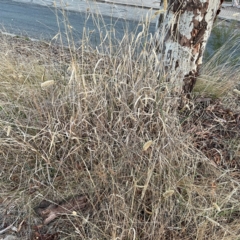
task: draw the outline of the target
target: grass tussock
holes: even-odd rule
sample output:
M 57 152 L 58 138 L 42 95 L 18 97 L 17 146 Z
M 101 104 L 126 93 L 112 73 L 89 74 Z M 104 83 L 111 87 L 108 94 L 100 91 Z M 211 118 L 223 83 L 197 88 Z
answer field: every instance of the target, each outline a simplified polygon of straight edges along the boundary
M 224 21 L 219 22 L 215 26 L 212 31 L 212 36 L 207 44 L 212 52 L 211 56 L 207 50 L 205 53 L 206 63 L 205 63 L 200 76 L 194 88 L 194 92 L 198 92 L 203 93 L 216 99 L 233 99 L 233 88 L 239 88 L 239 69 L 240 59 L 239 55 L 240 47 L 240 40 L 239 23 L 227 23 Z
M 178 110 L 179 98 L 171 96 L 170 91 L 162 91 L 166 84 L 159 81 L 156 73 L 152 68 L 153 63 L 147 62 L 143 55 L 133 57 L 138 44 L 133 41 L 127 42 L 127 38 L 119 43 L 119 52 L 115 55 L 108 55 L 95 51 L 89 52 L 80 47 L 74 51 L 57 46 L 14 38 L 1 35 L 0 68 L 0 191 L 1 216 L 4 221 L 3 228 L 13 223 L 19 229 L 15 234 L 21 239 L 29 239 L 37 234 L 57 234 L 60 239 L 203 239 L 240 239 L 239 224 L 239 172 L 218 167 L 193 145 L 192 136 L 182 129 L 180 114 Z M 35 226 L 41 224 L 41 220 L 33 210 L 42 200 L 61 201 L 80 194 L 87 196 L 89 204 L 83 211 L 69 212 L 48 225 L 42 226 L 41 231 Z M 220 79 L 227 70 L 221 66 L 222 71 L 213 71 L 207 73 L 213 77 Z

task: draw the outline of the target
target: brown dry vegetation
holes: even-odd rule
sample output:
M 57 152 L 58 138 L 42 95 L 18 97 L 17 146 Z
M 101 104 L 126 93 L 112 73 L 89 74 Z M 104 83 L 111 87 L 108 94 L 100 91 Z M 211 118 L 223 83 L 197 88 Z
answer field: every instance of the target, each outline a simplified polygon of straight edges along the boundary
M 133 60 L 132 53 L 137 46 L 133 43 L 121 45 L 118 57 L 102 54 L 96 51 L 85 51 L 81 47 L 75 51 L 39 42 L 34 42 L 21 38 L 16 38 L 0 35 L 0 42 L 0 216 L 0 231 L 13 224 L 16 228 L 14 234 L 20 239 L 179 239 L 240 239 L 240 223 L 239 136 L 239 96 L 232 92 L 239 80 L 238 70 L 223 66 L 205 67 L 202 77 L 206 83 L 207 91 L 196 89 L 192 100 L 183 100 L 171 94 L 171 86 L 157 79 L 157 75 L 153 70 L 151 60 L 147 61 L 139 53 L 139 58 Z M 52 201 L 54 209 L 61 208 L 61 216 L 48 224 L 42 225 L 42 220 L 34 210 L 43 200 Z M 82 208 L 68 208 L 66 201 L 80 195 L 86 197 L 88 203 Z M 54 79 L 53 85 L 42 88 L 41 83 Z M 231 75 L 231 84 L 227 84 L 227 70 Z M 216 99 L 216 89 L 221 89 L 221 94 Z M 210 151 L 219 152 L 217 160 Z M 230 155 L 234 157 L 235 164 L 230 164 Z M 210 96 L 210 89 L 214 89 L 214 96 Z M 224 80 L 225 85 L 218 82 L 219 79 Z M 226 154 L 220 152 L 232 150 Z M 222 115 L 217 114 L 222 108 Z M 5 234 L 14 230 L 9 229 Z

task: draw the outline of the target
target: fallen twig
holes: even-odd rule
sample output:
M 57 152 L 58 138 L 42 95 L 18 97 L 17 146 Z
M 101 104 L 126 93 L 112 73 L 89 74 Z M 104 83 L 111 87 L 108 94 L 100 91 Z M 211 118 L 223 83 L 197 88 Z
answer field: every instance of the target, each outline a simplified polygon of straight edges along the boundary
M 16 223 L 18 219 L 18 217 L 13 223 L 4 229 L 2 230 L 0 230 L 0 235 L 3 234 L 14 226 L 15 222 Z
M 35 208 L 35 211 L 44 219 L 43 222 L 45 225 L 49 223 L 61 215 L 66 214 L 72 213 L 73 211 L 82 210 L 86 209 L 88 204 L 88 199 L 86 195 L 79 195 L 81 196 L 77 196 L 63 203 L 59 204 L 55 204 L 49 203 L 45 201 L 44 204 L 40 204 L 39 206 Z

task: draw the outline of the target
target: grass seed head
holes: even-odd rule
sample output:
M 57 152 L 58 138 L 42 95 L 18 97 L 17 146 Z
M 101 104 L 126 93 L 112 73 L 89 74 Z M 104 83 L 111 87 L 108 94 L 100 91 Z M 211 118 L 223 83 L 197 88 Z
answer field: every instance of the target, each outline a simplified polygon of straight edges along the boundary
M 46 81 L 42 83 L 41 84 L 41 88 L 45 90 L 54 85 L 55 81 L 53 80 L 49 80 L 47 81 Z

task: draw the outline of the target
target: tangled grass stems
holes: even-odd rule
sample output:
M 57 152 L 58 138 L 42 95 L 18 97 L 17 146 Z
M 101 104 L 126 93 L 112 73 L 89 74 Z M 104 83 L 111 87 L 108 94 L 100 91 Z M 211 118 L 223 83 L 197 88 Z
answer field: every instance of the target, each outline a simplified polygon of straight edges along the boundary
M 152 68 L 153 62 L 147 61 L 142 51 L 137 59 L 135 54 L 142 42 L 135 42 L 136 38 L 125 36 L 119 43 L 117 55 L 99 51 L 86 51 L 87 41 L 81 47 L 73 49 L 8 37 L 1 35 L 0 92 L 0 143 L 1 161 L 0 179 L 1 205 L 11 213 L 12 218 L 18 216 L 25 224 L 18 233 L 18 237 L 29 239 L 33 231 L 32 223 L 40 221 L 32 209 L 43 199 L 55 201 L 79 194 L 87 194 L 91 206 L 86 211 L 67 215 L 52 223 L 52 228 L 59 232 L 61 239 L 221 239 L 237 239 L 239 235 L 239 182 L 233 171 L 220 169 L 193 146 L 191 136 L 183 131 L 178 116 L 179 98 L 162 89 L 169 89 L 168 83 L 160 82 L 156 72 Z M 4 216 L 7 222 L 11 223 L 11 217 Z M 138 40 L 145 36 L 136 36 Z M 46 233 L 50 230 L 45 226 Z M 45 88 L 40 87 L 44 83 Z

